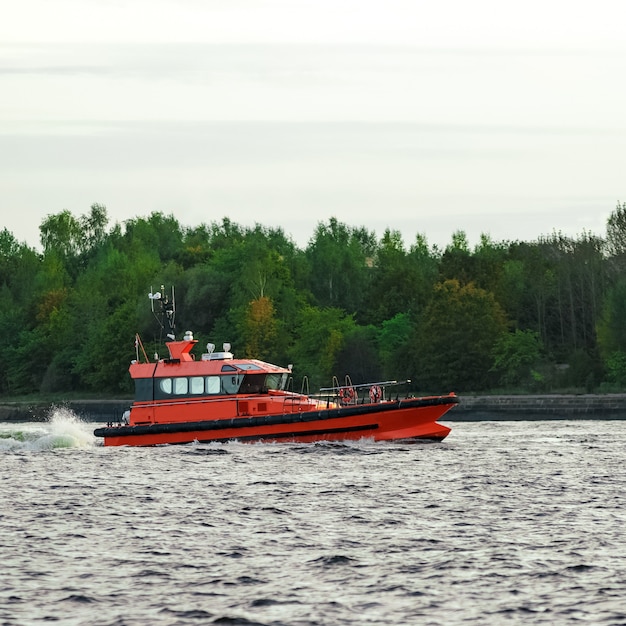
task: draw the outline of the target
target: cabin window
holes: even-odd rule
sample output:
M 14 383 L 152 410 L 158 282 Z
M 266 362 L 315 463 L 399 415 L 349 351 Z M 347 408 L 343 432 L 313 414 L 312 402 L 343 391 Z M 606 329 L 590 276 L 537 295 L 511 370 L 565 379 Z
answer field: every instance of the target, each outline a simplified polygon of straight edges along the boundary
M 260 366 L 253 363 L 239 363 L 239 368 L 243 370 L 259 370 L 263 369 Z
M 161 392 L 168 395 L 172 393 L 172 379 L 170 378 L 165 378 L 160 380 L 159 384 L 159 388 Z
M 266 376 L 261 374 L 246 374 L 243 378 L 240 388 L 240 393 L 247 393 L 254 394 L 266 392 L 265 382 Z
M 268 374 L 266 378 L 265 387 L 272 390 L 283 390 L 285 387 L 287 381 L 288 375 L 284 373 L 277 373 L 273 374 Z
M 255 373 L 253 368 L 246 373 L 236 372 L 214 376 L 206 376 L 163 378 L 155 379 L 155 399 L 167 397 L 173 395 L 179 396 L 192 395 L 223 395 L 266 393 L 270 390 L 284 390 L 289 375 L 282 373 L 275 373 L 271 374 Z M 136 385 L 136 399 L 151 399 L 150 384 Z
M 234 394 L 238 393 L 243 379 L 243 375 L 239 374 L 228 375 L 222 376 L 222 384 L 223 392 L 227 394 Z
M 189 380 L 190 394 L 204 394 L 204 385 L 205 385 L 203 377 L 191 377 Z
M 151 378 L 142 378 L 140 379 L 135 379 L 135 401 L 149 401 L 153 399 L 153 382 Z
M 206 393 L 211 395 L 220 394 L 221 390 L 221 376 L 207 376 L 206 379 Z
M 288 377 L 287 373 L 259 374 L 248 373 L 244 376 L 238 393 L 252 393 L 250 394 L 266 393 L 270 390 L 284 390 Z
M 188 393 L 188 378 L 174 378 L 174 394 L 179 395 L 184 395 Z

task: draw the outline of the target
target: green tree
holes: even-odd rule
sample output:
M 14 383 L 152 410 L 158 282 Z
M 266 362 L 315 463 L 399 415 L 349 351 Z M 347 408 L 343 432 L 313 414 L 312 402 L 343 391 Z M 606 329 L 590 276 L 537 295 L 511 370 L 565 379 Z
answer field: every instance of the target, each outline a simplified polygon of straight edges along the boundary
M 620 258 L 626 257 L 626 203 L 622 203 L 618 202 L 616 208 L 610 215 L 607 221 L 606 232 L 606 244 L 609 255 Z
M 286 361 L 300 303 L 303 298 L 296 288 L 291 271 L 299 271 L 300 258 L 293 242 L 286 237 L 281 229 L 267 229 L 257 225 L 253 228 L 235 230 L 235 236 L 227 236 L 222 228 L 217 230 L 219 240 L 215 250 L 207 262 L 187 272 L 195 287 L 187 290 L 186 297 L 193 305 L 198 314 L 197 318 L 203 322 L 201 328 L 210 333 L 213 341 L 223 340 L 226 336 L 233 345 L 243 347 L 250 344 L 249 333 L 245 332 L 246 324 L 242 322 L 249 314 L 250 303 L 268 297 L 272 304 L 276 326 L 274 347 L 266 356 L 272 354 L 278 362 Z M 230 222 L 227 228 L 232 229 Z
M 611 382 L 626 386 L 626 366 L 622 367 L 626 362 L 626 314 L 626 279 L 621 278 L 607 293 L 600 318 L 597 325 L 598 344 L 600 352 Z
M 564 362 L 569 356 L 579 350 L 584 350 L 591 354 L 596 348 L 596 338 L 595 329 L 606 282 L 602 240 L 585 232 L 575 240 L 555 232 L 551 237 L 542 239 L 539 244 L 541 252 L 550 269 L 553 279 L 552 297 L 546 309 L 544 342 L 559 361 Z
M 108 217 L 106 207 L 97 203 L 91 205 L 89 213 L 84 215 L 79 218 L 79 223 L 81 231 L 80 240 L 78 246 L 83 254 L 92 252 L 102 245 L 105 240 L 106 234 L 106 228 L 108 224 Z
M 300 310 L 295 332 L 295 339 L 291 352 L 291 358 L 294 365 L 294 370 L 300 374 L 308 376 L 313 388 L 330 385 L 333 375 L 342 374 L 337 372 L 337 364 L 339 355 L 345 344 L 346 337 L 357 327 L 351 315 L 346 315 L 341 309 L 305 306 Z
M 543 348 L 538 333 L 534 331 L 516 329 L 513 333 L 503 333 L 495 342 L 493 350 L 494 361 L 493 370 L 499 374 L 501 382 L 507 387 L 534 384 L 540 376 L 537 367 L 543 354 Z
M 66 259 L 77 256 L 80 249 L 82 230 L 79 222 L 68 209 L 56 214 L 48 215 L 39 227 L 40 233 L 40 240 L 45 254 L 55 251 L 61 258 Z
M 356 326 L 346 334 L 343 346 L 337 355 L 337 360 L 335 368 L 339 380 L 344 380 L 347 374 L 354 384 L 379 381 L 381 376 L 381 365 L 377 347 L 377 329 L 373 326 Z
M 310 289 L 318 305 L 324 307 L 336 307 L 350 313 L 362 310 L 369 276 L 369 270 L 375 250 L 375 237 L 363 230 L 352 229 L 340 222 L 335 218 L 331 218 L 328 224 L 319 223 L 306 251 L 306 255 L 310 268 Z
M 31 393 L 38 390 L 42 367 L 39 342 L 40 337 L 37 333 L 38 277 L 41 271 L 42 257 L 26 244 L 19 243 L 6 228 L 0 231 L 0 329 L 2 329 L 4 358 L 0 364 L 0 393 L 8 394 Z M 22 349 L 26 343 L 31 351 Z
M 555 312 L 558 299 L 558 281 L 554 260 L 545 247 L 539 243 L 514 242 L 509 249 L 509 257 L 505 263 L 498 293 L 498 300 L 512 320 L 517 328 L 522 328 L 538 332 L 542 342 L 549 353 L 555 344 Z
M 185 247 L 183 241 L 183 230 L 178 221 L 173 215 L 165 215 L 160 212 L 154 212 L 147 218 L 135 218 L 125 221 L 125 231 L 123 237 L 126 252 L 143 255 L 148 253 L 158 258 L 163 264 L 170 261 L 181 262 L 185 257 Z
M 384 234 L 377 249 L 374 265 L 372 269 L 368 300 L 364 304 L 364 310 L 370 312 L 361 315 L 372 323 L 377 324 L 392 318 L 399 313 L 407 313 L 415 310 L 420 306 L 421 286 L 422 277 L 419 264 L 415 262 L 417 255 L 408 255 L 404 247 L 401 234 L 397 231 L 391 231 L 387 229 Z
M 492 292 L 497 295 L 502 277 L 503 267 L 508 258 L 508 244 L 504 242 L 498 243 L 494 242 L 490 236 L 486 234 L 481 234 L 479 243 L 475 248 L 472 256 L 473 260 L 473 268 L 474 274 L 472 280 L 475 282 L 476 286 Z
M 611 383 L 615 385 L 620 389 L 626 388 L 626 352 L 622 351 L 615 351 L 608 356 L 605 361 L 608 380 Z
M 128 364 L 133 357 L 134 335 L 138 332 L 142 335 L 146 348 L 153 352 L 162 349 L 157 340 L 159 332 L 155 321 L 150 312 L 147 294 L 152 284 L 157 290 L 161 279 L 170 284 L 164 274 L 169 268 L 160 264 L 159 259 L 141 245 L 137 250 L 127 248 L 126 242 L 114 236 L 103 248 L 98 258 L 79 277 L 69 298 L 70 320 L 67 343 L 72 346 L 72 373 L 76 375 L 81 389 L 97 392 L 117 392 L 128 389 Z
M 271 299 L 267 296 L 261 296 L 249 303 L 243 321 L 242 335 L 245 342 L 246 357 L 269 361 L 273 359 L 277 337 L 278 327 L 275 317 L 275 311 Z
M 126 301 L 121 303 L 107 315 L 96 320 L 89 327 L 87 334 L 84 339 L 89 349 L 83 350 L 76 356 L 74 371 L 80 375 L 84 388 L 98 392 L 130 392 L 131 384 L 128 374 L 128 367 L 131 360 L 134 356 L 133 342 L 134 332 L 137 327 L 137 307 L 135 302 Z
M 601 317 L 598 322 L 598 338 L 600 347 L 604 355 L 608 355 L 615 351 L 626 351 L 626 280 L 622 279 L 621 281 L 617 282 L 607 294 Z
M 474 263 L 467 238 L 466 232 L 459 230 L 453 233 L 451 243 L 445 248 L 440 261 L 440 280 L 454 279 L 464 284 L 474 280 Z
M 473 391 L 488 389 L 493 382 L 493 350 L 496 343 L 507 328 L 506 316 L 492 293 L 476 287 L 471 283 L 463 285 L 457 280 L 448 280 L 437 285 L 432 299 L 427 307 L 418 329 L 414 347 L 415 361 L 415 373 L 413 377 L 422 387 L 430 390 Z
M 398 313 L 392 318 L 382 322 L 378 335 L 378 348 L 382 369 L 382 376 L 386 379 L 402 379 L 406 377 L 411 361 L 411 348 L 410 339 L 414 332 L 414 328 L 410 316 L 406 313 Z

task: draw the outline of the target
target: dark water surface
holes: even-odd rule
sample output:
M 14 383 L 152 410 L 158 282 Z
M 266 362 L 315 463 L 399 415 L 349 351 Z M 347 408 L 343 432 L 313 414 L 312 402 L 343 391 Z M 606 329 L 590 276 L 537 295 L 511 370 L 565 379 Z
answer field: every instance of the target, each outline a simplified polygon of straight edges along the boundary
M 151 448 L 102 448 L 90 436 L 93 427 L 60 412 L 49 424 L 0 425 L 0 624 L 10 626 L 48 623 L 108 625 L 181 624 L 303 625 L 478 624 L 626 624 L 626 422 L 557 421 L 452 423 L 453 433 L 441 444 L 374 443 L 368 440 L 350 444 L 208 444 Z

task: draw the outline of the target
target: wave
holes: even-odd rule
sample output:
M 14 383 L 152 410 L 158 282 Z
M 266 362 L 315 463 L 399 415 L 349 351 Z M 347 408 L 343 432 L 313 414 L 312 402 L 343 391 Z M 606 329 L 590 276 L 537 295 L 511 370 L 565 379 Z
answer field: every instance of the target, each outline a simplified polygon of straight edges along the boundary
M 43 451 L 66 448 L 90 448 L 96 446 L 96 439 L 93 434 L 93 425 L 82 421 L 75 413 L 68 409 L 56 407 L 50 410 L 47 421 L 34 423 L 6 423 L 0 424 L 0 452 L 33 451 Z

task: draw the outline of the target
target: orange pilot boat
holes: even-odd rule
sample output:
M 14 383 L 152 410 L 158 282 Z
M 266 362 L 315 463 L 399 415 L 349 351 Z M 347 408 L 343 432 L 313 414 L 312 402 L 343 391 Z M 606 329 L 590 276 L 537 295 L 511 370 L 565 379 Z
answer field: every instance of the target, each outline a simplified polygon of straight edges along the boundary
M 395 386 L 410 382 L 385 381 L 353 386 L 348 376 L 344 385 L 334 384 L 314 396 L 303 390 L 300 394 L 291 390 L 292 380 L 291 367 L 281 367 L 255 359 L 234 358 L 227 343 L 219 353 L 211 343 L 199 360 L 191 352 L 197 342 L 189 330 L 182 340 L 175 340 L 173 299 L 163 298 L 159 294 L 150 294 L 152 301 L 160 303 L 168 329 L 168 357 L 151 361 L 146 356 L 140 338 L 136 336 L 137 359 L 130 363 L 129 372 L 135 384 L 135 398 L 122 423 L 95 429 L 95 436 L 103 438 L 106 446 L 145 446 L 220 441 L 307 442 L 357 440 L 363 438 L 378 440 L 443 440 L 451 430 L 437 421 L 459 401 L 455 394 L 423 397 L 392 397 Z

